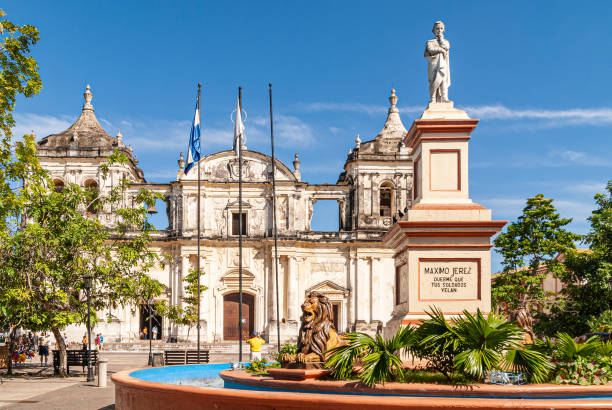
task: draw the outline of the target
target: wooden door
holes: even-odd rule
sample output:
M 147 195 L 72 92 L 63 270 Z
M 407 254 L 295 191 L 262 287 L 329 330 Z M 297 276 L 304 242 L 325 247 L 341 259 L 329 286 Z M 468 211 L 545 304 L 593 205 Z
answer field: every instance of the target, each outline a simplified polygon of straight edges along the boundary
M 231 293 L 224 296 L 224 303 L 223 336 L 224 340 L 239 340 L 239 293 Z M 243 326 L 241 339 L 244 340 L 254 331 L 254 296 L 243 292 L 243 302 L 242 306 L 243 312 L 243 317 L 246 321 Z

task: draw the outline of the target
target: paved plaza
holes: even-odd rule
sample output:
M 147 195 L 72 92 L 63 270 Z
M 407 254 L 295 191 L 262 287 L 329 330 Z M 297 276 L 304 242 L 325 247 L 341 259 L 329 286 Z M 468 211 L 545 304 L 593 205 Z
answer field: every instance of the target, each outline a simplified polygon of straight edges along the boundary
M 108 380 L 106 388 L 97 388 L 97 381 L 91 382 L 86 382 L 86 375 L 82 373 L 79 367 L 71 368 L 71 372 L 75 375 L 67 378 L 54 377 L 52 365 L 41 371 L 37 364 L 17 370 L 18 375 L 11 377 L 5 376 L 3 371 L 3 382 L 0 386 L 0 409 L 39 409 L 43 407 L 47 410 L 80 409 L 114 409 L 114 386 L 110 378 L 112 374 L 122 370 L 142 367 L 146 366 L 148 353 L 124 353 L 106 352 L 102 355 L 109 360 L 108 367 Z M 211 358 L 212 362 L 222 363 L 238 359 L 236 354 L 218 354 Z

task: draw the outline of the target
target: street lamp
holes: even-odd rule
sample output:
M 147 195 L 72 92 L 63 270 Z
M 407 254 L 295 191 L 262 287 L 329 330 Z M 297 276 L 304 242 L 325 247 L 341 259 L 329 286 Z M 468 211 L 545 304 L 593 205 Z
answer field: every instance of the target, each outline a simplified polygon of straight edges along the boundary
M 148 315 L 149 313 L 148 322 L 148 332 L 147 332 L 149 339 L 149 349 L 148 366 L 152 366 L 153 364 L 152 351 L 152 339 L 153 335 L 152 328 L 152 319 L 153 311 L 152 300 L 150 299 L 147 301 L 148 305 Z
M 93 373 L 91 365 L 91 304 L 90 293 L 92 286 L 92 275 L 86 275 L 84 278 L 84 287 L 87 293 L 87 339 L 88 343 L 87 356 L 87 381 L 89 382 L 94 381 Z

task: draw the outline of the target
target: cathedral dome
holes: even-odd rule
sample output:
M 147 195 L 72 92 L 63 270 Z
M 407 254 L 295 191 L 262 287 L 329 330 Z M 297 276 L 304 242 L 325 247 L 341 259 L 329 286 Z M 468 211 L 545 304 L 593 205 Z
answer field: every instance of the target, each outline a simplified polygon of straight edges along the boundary
M 87 85 L 84 95 L 85 102 L 79 117 L 69 128 L 59 133 L 50 135 L 41 139 L 37 144 L 38 155 L 42 157 L 61 157 L 98 158 L 110 156 L 116 150 L 123 152 L 129 159 L 138 177 L 144 181 L 143 171 L 137 167 L 138 161 L 132 151 L 132 147 L 126 147 L 122 140 L 122 136 L 119 132 L 117 138 L 113 137 L 107 133 L 97 120 L 91 100 L 93 96 L 90 86 Z

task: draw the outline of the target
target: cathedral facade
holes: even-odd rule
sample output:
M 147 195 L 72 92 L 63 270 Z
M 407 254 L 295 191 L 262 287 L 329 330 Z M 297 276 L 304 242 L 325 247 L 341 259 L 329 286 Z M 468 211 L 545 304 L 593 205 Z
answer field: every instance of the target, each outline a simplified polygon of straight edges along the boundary
M 152 247 L 167 258 L 165 266 L 152 269 L 149 274 L 166 285 L 166 291 L 160 298 L 180 306 L 185 291 L 183 279 L 197 264 L 197 238 L 198 168 L 200 173 L 200 207 L 202 284 L 207 287 L 201 294 L 201 335 L 205 343 L 238 340 L 238 280 L 239 252 L 238 248 L 239 220 L 243 221 L 243 316 L 246 321 L 243 331 L 259 331 L 272 340 L 276 339 L 278 316 L 283 341 L 296 338 L 301 312 L 300 306 L 306 294 L 315 290 L 327 296 L 332 302 L 336 327 L 341 332 L 356 330 L 371 333 L 379 332 L 392 317 L 397 300 L 395 251 L 382 242 L 383 235 L 414 205 L 412 149 L 405 142 L 408 133 L 400 118 L 395 91 L 391 93 L 388 114 L 380 133 L 364 143 L 358 137 L 335 184 L 311 184 L 301 179 L 297 154 L 291 168 L 276 159 L 276 207 L 278 239 L 279 313 L 276 312 L 275 261 L 273 230 L 271 156 L 255 151 L 243 150 L 242 175 L 243 182 L 242 215 L 238 198 L 239 159 L 231 149 L 204 156 L 188 174 L 183 173 L 184 160 L 181 152 L 176 179 L 168 183 L 148 183 L 132 147 L 126 146 L 120 133 L 113 137 L 102 128 L 94 113 L 91 90 L 88 85 L 81 115 L 67 130 L 42 138 L 38 143 L 38 152 L 42 165 L 49 170 L 56 186 L 72 183 L 106 192 L 126 177 L 133 182 L 126 206 L 139 188 L 148 188 L 164 195 L 169 226 L 154 232 Z M 102 312 L 112 318 L 110 322 L 98 324 L 94 331 L 103 333 L 108 341 L 129 341 L 138 339 L 144 326 L 147 306 Z M 339 230 L 331 232 L 312 231 L 311 224 L 314 204 L 320 200 L 335 200 L 338 205 Z M 187 338 L 188 329 L 157 316 L 158 339 L 183 340 Z M 128 164 L 114 165 L 107 179 L 100 178 L 99 166 L 115 149 L 123 152 L 129 159 Z M 103 223 L 112 225 L 112 209 L 104 209 L 93 215 Z M 68 332 L 78 338 L 82 330 L 75 328 Z M 195 339 L 195 330 L 188 337 Z

